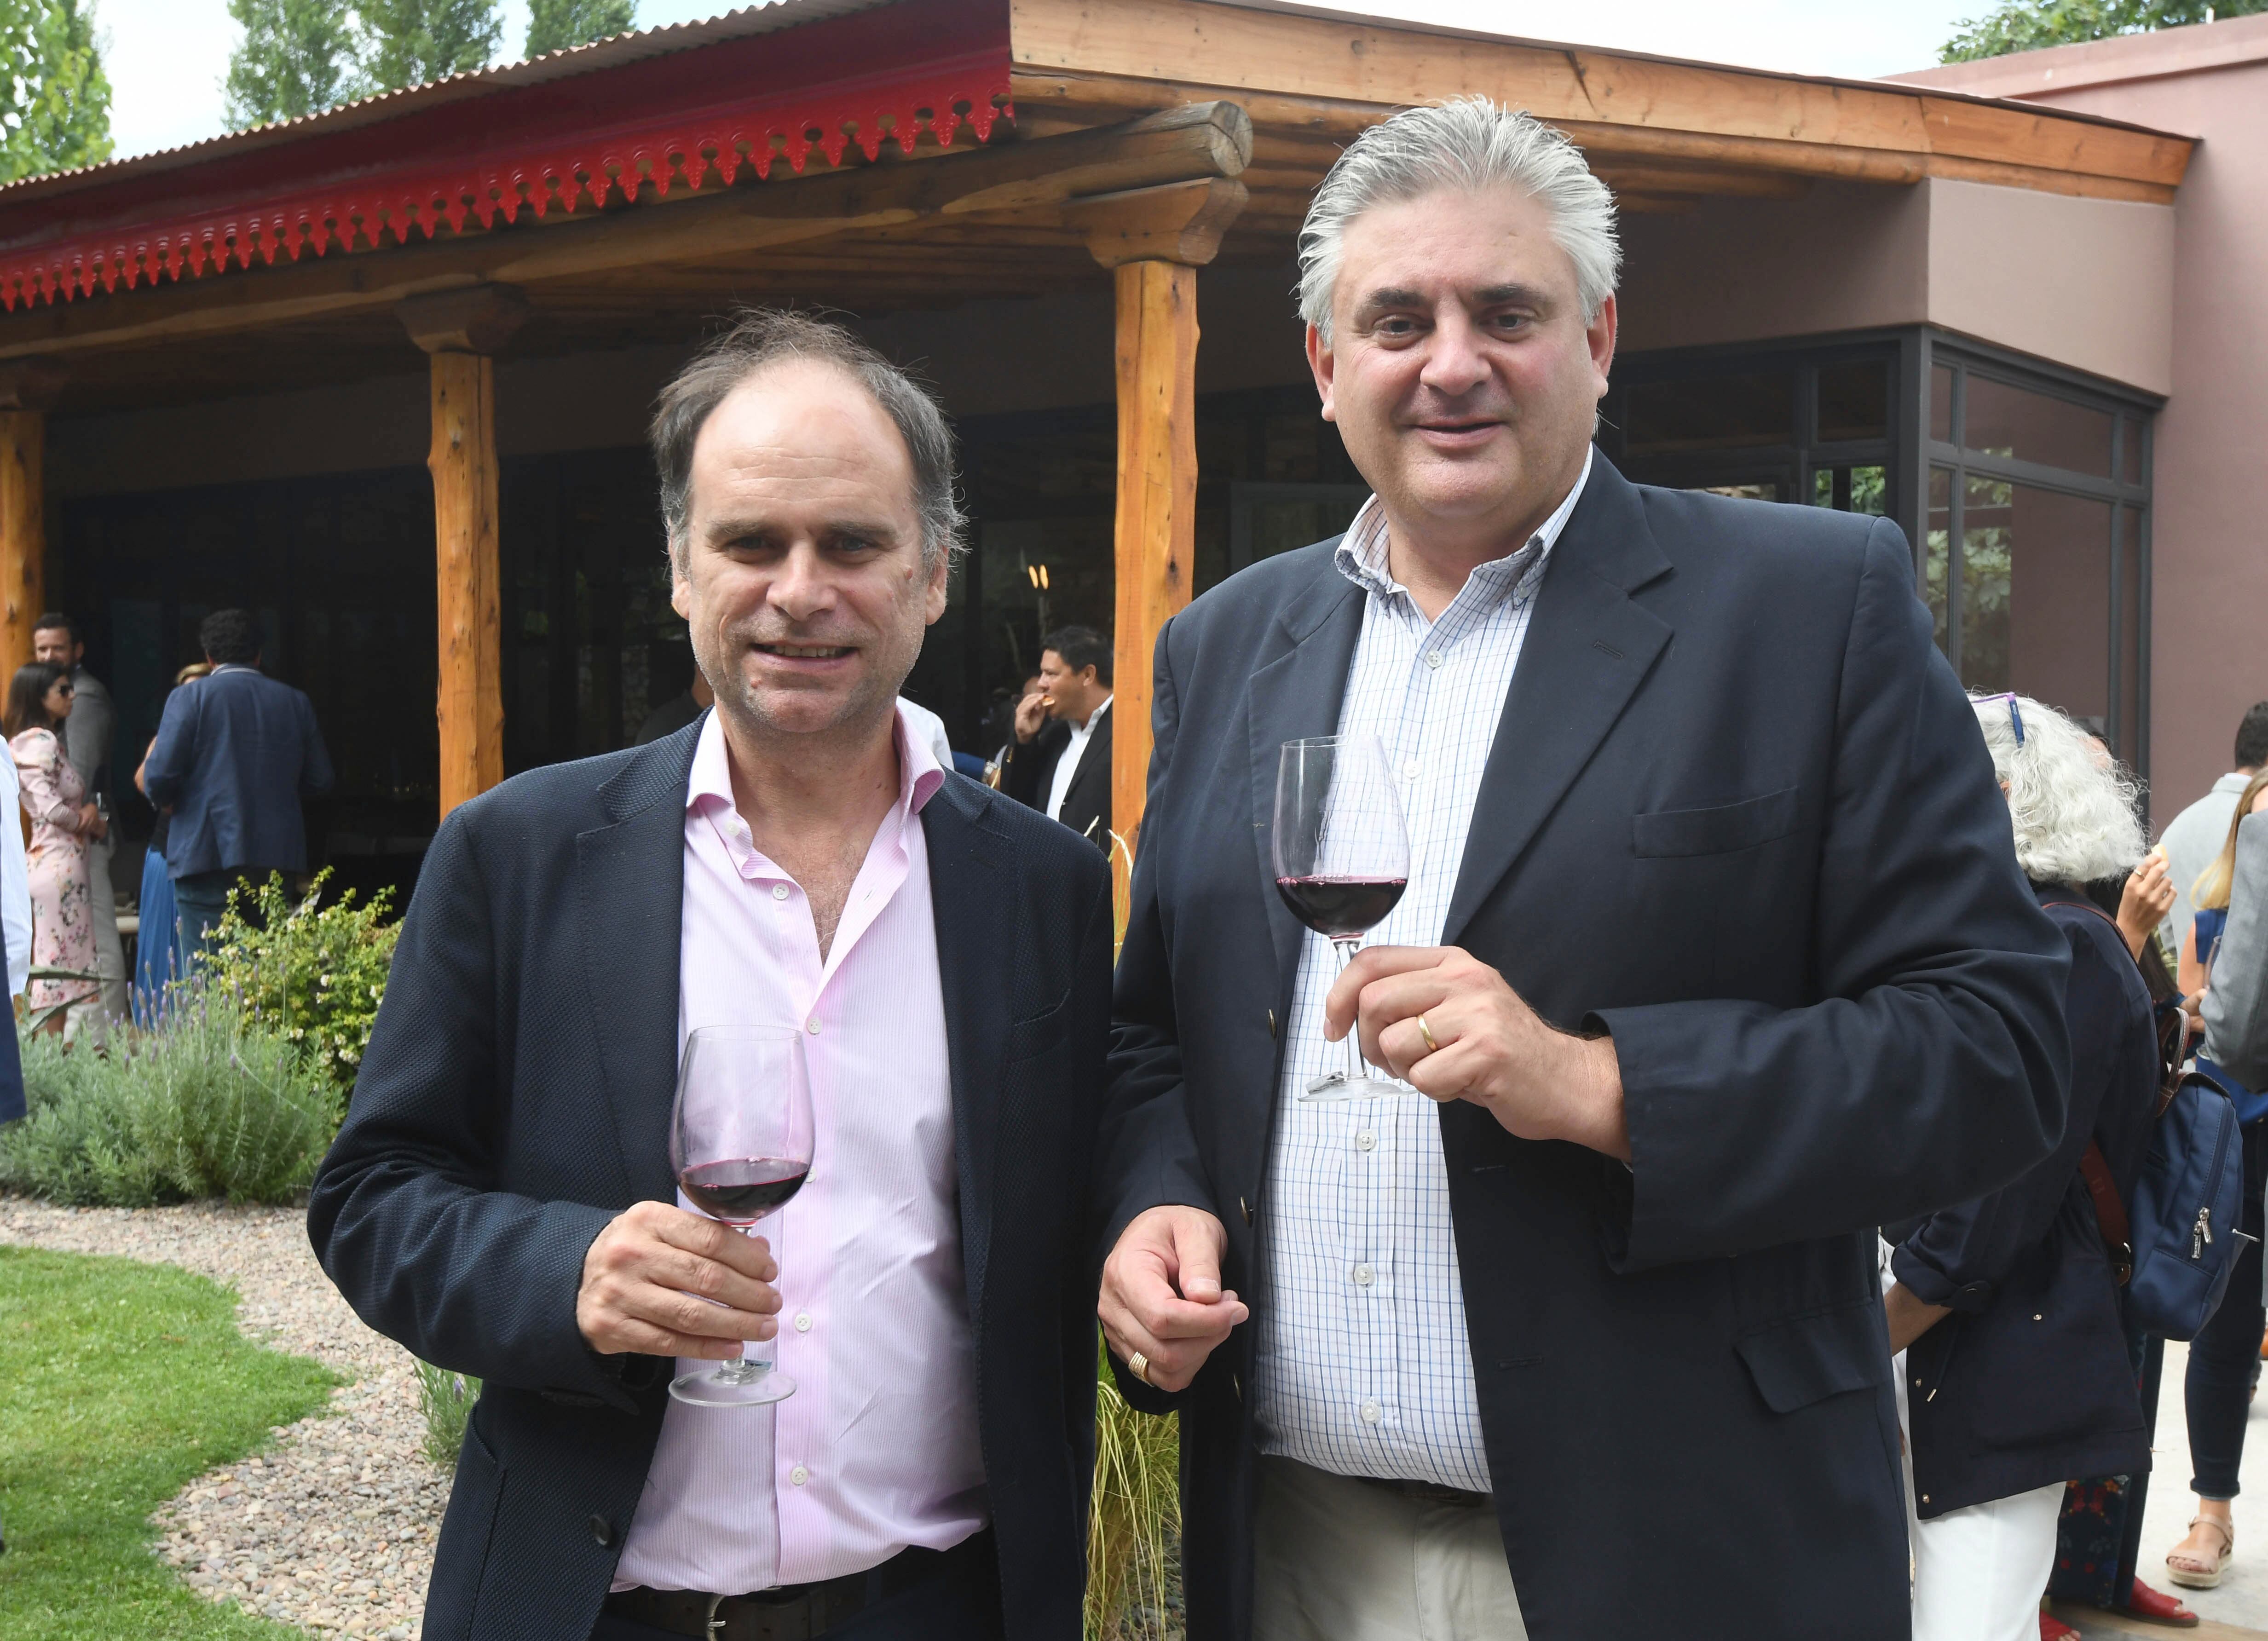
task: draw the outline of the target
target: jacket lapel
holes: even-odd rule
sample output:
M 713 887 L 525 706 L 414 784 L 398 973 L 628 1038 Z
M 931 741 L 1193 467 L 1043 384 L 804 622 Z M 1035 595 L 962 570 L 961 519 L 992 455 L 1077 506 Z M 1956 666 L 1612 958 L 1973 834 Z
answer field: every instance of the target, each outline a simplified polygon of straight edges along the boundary
M 600 790 L 609 824 L 577 835 L 577 897 L 585 970 L 600 1060 L 614 1110 L 616 1135 L 632 1199 L 674 1201 L 675 1188 L 667 1158 L 667 1134 L 676 1071 L 682 910 L 684 811 L 691 762 L 701 729 L 696 724 L 637 751 Z
M 1637 492 L 1602 456 L 1595 456 L 1586 491 L 1553 551 L 1480 784 L 1457 882 L 1441 937 L 1443 945 L 1455 944 L 1475 912 L 1511 867 L 1597 749 L 1672 637 L 1672 628 L 1628 595 L 1673 569 L 1650 534 Z
M 976 783 L 948 776 L 922 810 L 946 1034 L 954 1112 L 962 1255 L 972 1330 L 981 1344 L 984 1285 L 993 1210 L 993 1173 L 1004 1044 L 1010 1027 L 1008 993 L 1001 982 L 1001 954 L 1013 949 L 1012 907 L 995 862 L 1009 846 L 1005 835 L 990 827 L 985 811 L 999 798 Z
M 1363 622 L 1364 594 L 1332 563 L 1336 541 L 1323 545 L 1314 578 L 1305 590 L 1282 608 L 1259 653 L 1248 690 L 1253 845 L 1278 969 L 1278 1008 L 1287 1011 L 1305 930 L 1283 905 L 1276 890 L 1272 855 L 1273 810 L 1281 747 L 1285 741 L 1332 735 L 1336 730 L 1351 666 Z

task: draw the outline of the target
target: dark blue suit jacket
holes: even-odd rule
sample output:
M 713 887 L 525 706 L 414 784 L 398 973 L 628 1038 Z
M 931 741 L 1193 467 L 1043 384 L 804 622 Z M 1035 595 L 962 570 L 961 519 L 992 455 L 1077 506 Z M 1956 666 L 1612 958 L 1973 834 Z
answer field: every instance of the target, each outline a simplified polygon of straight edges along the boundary
M 334 772 L 306 695 L 249 667 L 231 667 L 172 691 L 144 776 L 150 801 L 172 810 L 166 859 L 174 878 L 236 867 L 305 872 L 307 854 L 300 799 L 329 790 Z
M 1601 457 L 1551 558 L 1483 778 L 1443 938 L 1491 964 L 1550 1021 L 1613 1034 L 1625 1090 L 1632 1166 L 1567 1144 L 1521 1142 L 1469 1103 L 1439 1110 L 1475 1377 L 1498 1513 L 1528 1632 L 1539 1641 L 1650 1641 L 1669 1620 L 1688 1634 L 1904 1641 L 1910 1629 L 1904 1516 L 1874 1227 L 1993 1189 L 2047 1153 L 2065 1124 L 2066 948 L 2014 865 L 2010 821 L 1969 704 L 1933 643 L 1906 543 L 1888 520 L 1631 486 Z M 1103 1240 L 1143 1209 L 1175 1202 L 1210 1209 L 1228 1229 L 1227 1284 L 1264 1310 L 1256 1248 L 1286 1019 L 1303 933 L 1273 891 L 1267 832 L 1280 743 L 1335 732 L 1364 604 L 1322 544 L 1263 562 L 1198 600 L 1167 626 L 1155 654 L 1155 750 L 1116 997 Z M 1178 1397 L 1134 1396 L 1182 1409 L 1186 1588 L 1190 1641 L 1241 1640 L 1251 1616 L 1253 1326 L 1247 1324 Z
M 670 1360 L 594 1354 L 576 1328 L 575 1303 L 585 1252 L 605 1224 L 637 1200 L 675 1201 L 666 1146 L 677 1058 L 684 811 L 697 725 L 635 750 L 528 771 L 451 813 L 425 857 L 347 1120 L 312 1189 L 309 1233 L 326 1269 L 364 1320 L 431 1363 L 482 1377 L 436 1555 L 424 1623 L 431 1641 L 556 1641 L 588 1635 L 608 1589 L 660 1432 Z M 1093 1439 L 1096 1266 L 1089 1253 L 1092 1168 L 1108 1032 L 1112 915 L 1108 864 L 1076 835 L 968 778 L 952 773 L 922 811 L 944 994 L 956 1135 L 961 1247 L 978 1376 L 979 1428 L 1011 1638 L 1048 1641 L 1079 1634 Z

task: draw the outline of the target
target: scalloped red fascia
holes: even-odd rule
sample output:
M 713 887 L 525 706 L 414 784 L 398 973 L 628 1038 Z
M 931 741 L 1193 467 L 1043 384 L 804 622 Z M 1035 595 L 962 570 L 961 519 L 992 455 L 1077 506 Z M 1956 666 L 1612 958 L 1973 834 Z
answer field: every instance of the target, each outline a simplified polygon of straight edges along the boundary
M 453 233 L 475 219 L 483 230 L 526 209 L 536 214 L 601 206 L 613 190 L 633 201 L 643 188 L 699 188 L 712 176 L 729 185 L 744 167 L 766 179 L 780 156 L 799 174 L 814 147 L 836 166 L 854 142 L 871 161 L 890 140 L 910 154 L 924 129 L 947 146 L 963 122 L 984 143 L 1000 117 L 1012 119 L 1005 52 L 990 50 L 953 62 L 931 61 L 900 73 L 695 111 L 655 122 L 576 134 L 533 151 L 510 145 L 448 165 L 357 176 L 314 191 L 290 193 L 228 209 L 20 247 L 0 269 L 0 310 L 127 288 L 325 254 L 334 242 L 379 248 L 385 232 L 407 244 L 413 226 L 435 238 L 444 222 Z

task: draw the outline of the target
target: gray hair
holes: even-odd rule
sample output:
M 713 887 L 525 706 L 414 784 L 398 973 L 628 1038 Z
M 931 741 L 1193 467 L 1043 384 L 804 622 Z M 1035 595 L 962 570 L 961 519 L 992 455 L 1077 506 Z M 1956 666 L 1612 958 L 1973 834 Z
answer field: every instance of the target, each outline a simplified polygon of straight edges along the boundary
M 1473 193 L 1508 187 L 1543 204 L 1551 220 L 1553 239 L 1572 261 L 1583 316 L 1588 323 L 1616 289 L 1621 257 L 1613 193 L 1590 169 L 1580 150 L 1563 134 L 1523 111 L 1508 110 L 1485 97 L 1474 96 L 1402 111 L 1365 131 L 1343 152 L 1318 187 L 1299 239 L 1301 318 L 1329 342 L 1331 305 L 1347 224 L 1376 204 L 1413 199 L 1445 188 Z
M 662 513 L 674 564 L 682 569 L 689 519 L 691 469 L 695 445 L 703 425 L 725 398 L 747 379 L 784 360 L 813 360 L 833 364 L 863 386 L 893 422 L 906 445 L 913 473 L 914 504 L 921 525 L 923 565 L 933 568 L 939 552 L 958 556 L 963 549 L 966 522 L 956 491 L 953 435 L 941 406 L 928 388 L 839 323 L 793 310 L 751 308 L 737 311 L 729 327 L 695 355 L 660 393 L 648 435 L 659 479 Z
M 2139 784 L 2091 733 L 2059 711 L 2029 697 L 2003 695 L 1972 698 L 1971 703 L 1999 780 L 2006 784 L 2018 864 L 2035 882 L 2085 884 L 2111 878 L 2135 866 L 2145 851 L 2145 837 L 2138 810 Z

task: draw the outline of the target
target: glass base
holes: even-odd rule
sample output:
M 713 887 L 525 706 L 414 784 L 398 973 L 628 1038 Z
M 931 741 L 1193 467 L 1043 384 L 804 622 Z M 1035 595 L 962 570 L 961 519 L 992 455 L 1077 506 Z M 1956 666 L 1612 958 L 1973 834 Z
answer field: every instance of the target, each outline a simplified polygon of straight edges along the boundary
M 680 1376 L 672 1381 L 668 1390 L 673 1398 L 695 1405 L 716 1407 L 757 1406 L 777 1402 L 795 1393 L 795 1381 L 769 1365 L 732 1361 L 712 1370 Z
M 1381 1098 L 1415 1093 L 1402 1084 L 1369 1076 L 1351 1077 L 1344 1071 L 1336 1071 L 1313 1080 L 1298 1098 L 1302 1102 L 1328 1102 L 1359 1098 Z

